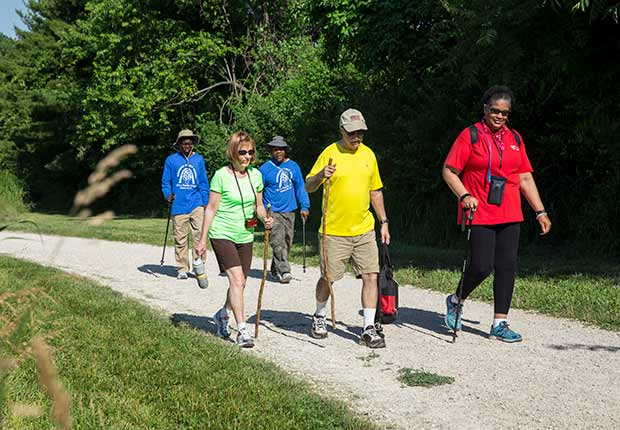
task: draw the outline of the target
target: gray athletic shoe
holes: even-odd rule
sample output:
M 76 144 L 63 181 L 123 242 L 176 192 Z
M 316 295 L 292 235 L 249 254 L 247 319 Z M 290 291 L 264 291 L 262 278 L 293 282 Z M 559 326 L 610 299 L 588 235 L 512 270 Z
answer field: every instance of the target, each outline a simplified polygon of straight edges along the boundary
M 254 342 L 253 340 L 247 331 L 247 328 L 246 328 L 239 330 L 239 331 L 237 335 L 236 342 L 237 345 L 243 348 L 250 348 L 254 347 Z
M 366 345 L 367 347 L 375 349 L 376 348 L 385 348 L 386 344 L 384 338 L 378 334 L 374 325 L 370 325 L 365 328 L 360 337 L 360 344 Z
M 225 308 L 222 308 L 214 314 L 213 319 L 216 325 L 217 330 L 216 332 L 216 336 L 221 338 L 228 339 L 231 335 L 228 324 L 228 313 Z
M 318 315 L 313 315 L 311 331 L 311 337 L 319 339 L 324 338 L 328 336 L 326 320 L 324 316 Z

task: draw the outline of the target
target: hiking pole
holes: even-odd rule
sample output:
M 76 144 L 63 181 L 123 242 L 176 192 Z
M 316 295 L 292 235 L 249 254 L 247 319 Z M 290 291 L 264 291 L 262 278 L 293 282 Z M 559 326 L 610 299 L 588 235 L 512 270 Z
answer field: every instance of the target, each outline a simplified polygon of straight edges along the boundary
M 259 291 L 257 307 L 255 325 L 255 338 L 258 338 L 260 317 L 262 302 L 262 298 L 267 275 L 267 267 L 268 253 L 269 239 L 270 229 L 265 228 L 264 238 L 263 267 L 263 275 L 260 286 Z M 267 209 L 266 216 L 267 218 L 271 216 L 271 204 L 267 204 Z
M 324 187 L 322 211 L 322 228 L 321 243 L 323 258 L 323 264 L 325 277 L 329 288 L 331 307 L 331 315 L 333 328 L 336 330 L 335 305 L 334 300 L 334 292 L 328 270 L 328 260 L 326 252 L 326 219 L 328 204 L 329 193 L 331 182 L 331 178 L 327 178 Z M 333 159 L 329 158 L 328 165 L 331 166 Z
M 457 329 L 462 315 L 462 310 L 463 306 L 461 301 L 464 277 L 465 272 L 469 255 L 469 245 L 471 233 L 471 228 L 475 209 L 469 209 L 469 214 L 467 215 L 468 209 L 464 208 L 462 218 L 461 231 L 466 231 L 466 250 L 462 268 L 462 272 L 457 289 L 457 295 L 456 314 L 455 325 L 453 330 L 452 343 L 455 343 L 458 333 Z
M 164 265 L 164 257 L 167 241 L 167 237 L 169 229 L 170 219 L 171 219 L 172 203 L 168 202 L 169 207 L 168 214 L 165 236 L 162 253 L 162 256 L 160 261 L 160 265 Z
M 302 216 L 302 248 L 303 268 L 303 273 L 306 273 L 306 221 L 305 217 Z

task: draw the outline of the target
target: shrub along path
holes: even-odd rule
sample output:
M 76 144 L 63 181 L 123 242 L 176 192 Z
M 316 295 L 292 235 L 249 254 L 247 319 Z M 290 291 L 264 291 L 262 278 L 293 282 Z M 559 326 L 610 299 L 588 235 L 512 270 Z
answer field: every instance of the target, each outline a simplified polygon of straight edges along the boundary
M 518 428 L 620 428 L 620 365 L 620 333 L 585 326 L 581 323 L 517 310 L 511 311 L 514 328 L 524 334 L 524 343 L 510 345 L 486 339 L 493 308 L 487 303 L 468 302 L 465 311 L 465 332 L 454 345 L 450 343 L 450 334 L 442 325 L 444 298 L 443 294 L 408 286 L 401 289 L 401 311 L 399 324 L 386 327 L 387 349 L 371 351 L 357 344 L 361 321 L 359 314 L 360 282 L 348 276 L 335 285 L 338 330 L 323 341 L 308 336 L 311 314 L 314 309 L 314 284 L 318 276 L 318 268 L 308 268 L 304 275 L 300 266 L 293 266 L 294 281 L 289 285 L 267 282 L 263 301 L 262 324 L 256 347 L 249 352 L 269 359 L 291 372 L 312 381 L 320 391 L 347 400 L 354 409 L 391 428 L 458 428 L 467 429 Z M 194 280 L 176 281 L 172 248 L 167 249 L 166 265 L 160 267 L 161 248 L 149 245 L 44 236 L 42 245 L 36 234 L 0 233 L 3 253 L 57 267 L 95 280 L 125 295 L 166 312 L 175 321 L 183 321 L 207 332 L 215 332 L 211 315 L 222 304 L 226 288 L 226 278 L 218 276 L 214 255 L 208 257 L 209 288 L 201 291 Z M 401 369 L 421 369 L 443 376 L 454 377 L 454 383 L 430 388 L 406 386 L 398 380 Z M 263 261 L 255 257 L 246 292 L 246 316 L 253 323 Z M 19 236 L 26 240 L 8 240 Z

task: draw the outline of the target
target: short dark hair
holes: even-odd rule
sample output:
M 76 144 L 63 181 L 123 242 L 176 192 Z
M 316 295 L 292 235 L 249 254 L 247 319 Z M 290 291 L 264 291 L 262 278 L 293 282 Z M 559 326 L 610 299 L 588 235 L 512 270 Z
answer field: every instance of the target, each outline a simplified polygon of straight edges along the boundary
M 481 99 L 482 104 L 486 105 L 490 105 L 493 101 L 502 99 L 509 101 L 512 106 L 514 103 L 514 95 L 510 88 L 506 86 L 501 86 L 497 85 L 493 86 L 486 90 Z

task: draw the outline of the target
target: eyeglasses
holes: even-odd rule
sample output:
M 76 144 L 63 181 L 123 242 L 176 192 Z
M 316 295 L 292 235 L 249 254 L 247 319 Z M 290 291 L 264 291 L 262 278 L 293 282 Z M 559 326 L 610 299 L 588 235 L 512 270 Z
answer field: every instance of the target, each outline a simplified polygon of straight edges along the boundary
M 255 150 L 238 150 L 238 154 L 241 156 L 249 155 L 252 156 L 255 154 Z
M 488 110 L 490 114 L 499 115 L 501 114 L 502 116 L 507 117 L 510 115 L 511 111 L 509 110 L 501 110 L 497 108 L 492 107 L 488 107 Z

